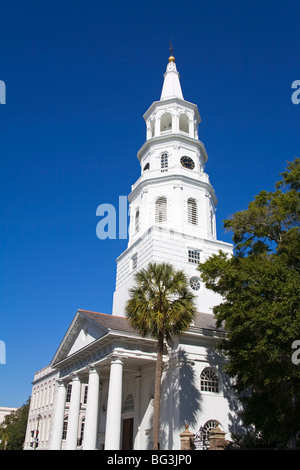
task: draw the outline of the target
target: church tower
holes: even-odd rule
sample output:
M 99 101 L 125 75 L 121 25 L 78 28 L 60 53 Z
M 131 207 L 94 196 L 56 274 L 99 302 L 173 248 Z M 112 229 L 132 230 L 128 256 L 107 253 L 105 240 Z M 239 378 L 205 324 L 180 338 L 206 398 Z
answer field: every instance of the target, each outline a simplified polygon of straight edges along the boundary
M 220 250 L 231 253 L 232 245 L 217 240 L 215 214 L 217 199 L 213 188 L 205 171 L 205 165 L 208 159 L 204 144 L 198 139 L 198 127 L 201 121 L 200 115 L 196 105 L 184 99 L 174 56 L 171 50 L 164 78 L 160 100 L 153 103 L 143 116 L 146 124 L 146 141 L 137 154 L 142 174 L 132 187 L 129 197 L 130 221 L 128 248 L 117 258 L 117 274 L 113 305 L 113 315 L 125 316 L 125 305 L 128 298 L 128 290 L 133 285 L 135 272 L 146 267 L 151 262 L 168 262 L 178 269 L 184 270 L 190 282 L 190 287 L 196 296 L 197 310 L 202 313 L 211 313 L 211 308 L 220 301 L 219 297 L 206 289 L 200 278 L 197 268 L 198 263 Z

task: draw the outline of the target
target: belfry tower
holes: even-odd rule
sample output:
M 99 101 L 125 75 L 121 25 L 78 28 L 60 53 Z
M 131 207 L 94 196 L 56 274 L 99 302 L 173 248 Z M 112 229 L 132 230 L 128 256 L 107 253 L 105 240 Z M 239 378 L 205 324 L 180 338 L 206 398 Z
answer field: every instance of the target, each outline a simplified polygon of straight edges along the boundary
M 197 267 L 198 263 L 220 250 L 231 253 L 232 245 L 217 240 L 216 231 L 215 211 L 217 200 L 214 190 L 205 171 L 205 165 L 208 159 L 204 144 L 198 139 L 198 127 L 201 121 L 197 105 L 186 101 L 183 97 L 179 75 L 172 52 L 165 73 L 160 100 L 153 103 L 143 116 L 146 124 L 146 141 L 137 154 L 141 169 L 141 175 L 133 186 L 128 198 L 130 210 L 130 223 L 128 248 L 117 258 L 117 274 L 113 305 L 113 315 L 125 316 L 125 304 L 128 298 L 128 291 L 134 281 L 134 272 L 146 267 L 151 262 L 168 262 L 178 269 L 183 269 L 189 279 L 191 288 L 196 296 L 196 304 L 199 312 L 210 313 L 213 306 L 220 301 L 219 297 L 207 290 L 201 281 Z

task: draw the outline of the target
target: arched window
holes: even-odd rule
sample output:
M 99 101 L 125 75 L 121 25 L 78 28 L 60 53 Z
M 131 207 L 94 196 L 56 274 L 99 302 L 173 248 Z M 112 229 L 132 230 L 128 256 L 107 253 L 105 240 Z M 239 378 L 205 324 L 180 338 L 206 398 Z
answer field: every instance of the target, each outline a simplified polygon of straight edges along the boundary
M 172 129 L 172 116 L 170 113 L 166 112 L 161 116 L 160 125 L 160 131 L 162 132 L 171 131 Z
M 189 120 L 187 115 L 185 114 L 180 114 L 179 121 L 179 130 L 186 133 L 189 133 Z
M 210 440 L 210 432 L 218 426 L 222 427 L 219 422 L 213 419 L 212 419 L 208 421 L 202 426 L 200 426 L 199 431 L 195 434 L 194 441 L 194 442 L 196 449 L 200 450 L 204 450 L 209 448 Z
M 150 168 L 150 163 L 148 163 L 150 162 L 146 163 L 143 169 L 143 171 L 149 170 Z
M 161 154 L 161 172 L 164 172 L 168 171 L 168 154 L 169 153 L 165 152 Z
M 155 119 L 152 119 L 150 123 L 151 131 L 151 137 L 154 137 L 155 135 Z
M 187 203 L 188 207 L 188 223 L 195 225 L 199 224 L 198 223 L 198 216 L 197 203 L 195 199 L 189 198 Z
M 134 409 L 134 401 L 133 396 L 132 394 L 128 394 L 125 401 L 123 409 L 123 413 L 131 411 L 135 410 Z
M 217 374 L 210 368 L 205 368 L 202 372 L 200 378 L 200 387 L 201 391 L 206 391 L 216 393 L 220 392 L 219 391 L 219 383 Z
M 139 209 L 137 209 L 135 215 L 135 232 L 138 232 L 140 227 L 140 214 Z
M 158 223 L 166 222 L 167 220 L 167 198 L 163 196 L 158 198 L 155 203 L 155 222 Z

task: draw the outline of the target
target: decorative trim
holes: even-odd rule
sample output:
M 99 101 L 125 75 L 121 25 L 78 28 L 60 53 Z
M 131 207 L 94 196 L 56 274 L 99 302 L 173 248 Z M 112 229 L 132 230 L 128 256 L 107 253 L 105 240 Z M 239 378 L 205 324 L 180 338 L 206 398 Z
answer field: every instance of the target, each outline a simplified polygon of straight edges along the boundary
M 208 159 L 207 153 L 204 145 L 201 141 L 182 133 L 171 133 L 161 136 L 156 136 L 151 138 L 146 141 L 140 149 L 137 154 L 137 158 L 141 161 L 144 153 L 148 148 L 149 146 L 153 146 L 155 144 L 172 141 L 176 139 L 182 140 L 189 144 L 196 145 L 200 150 L 203 157 L 204 163 L 206 163 Z
M 195 179 L 189 176 L 176 174 L 171 174 L 166 172 L 163 176 L 159 176 L 151 178 L 147 178 L 147 179 L 138 183 L 136 187 L 132 190 L 128 197 L 128 201 L 132 202 L 138 193 L 144 190 L 145 187 L 153 185 L 167 182 L 171 182 L 175 181 L 180 183 L 176 184 L 189 183 L 195 186 L 203 188 L 207 191 L 208 194 L 212 199 L 215 206 L 217 203 L 217 198 L 211 184 L 200 180 Z

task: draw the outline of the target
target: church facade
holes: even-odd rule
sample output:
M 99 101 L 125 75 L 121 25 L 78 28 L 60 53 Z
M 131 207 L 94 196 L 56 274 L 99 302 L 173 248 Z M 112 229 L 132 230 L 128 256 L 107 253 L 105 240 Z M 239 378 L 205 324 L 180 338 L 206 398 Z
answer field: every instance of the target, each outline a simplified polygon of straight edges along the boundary
M 40 428 L 39 436 L 47 436 L 44 440 L 39 439 L 39 447 L 53 450 L 66 449 L 146 450 L 152 448 L 152 429 L 156 343 L 155 339 L 142 337 L 130 327 L 125 316 L 125 306 L 136 271 L 146 267 L 151 261 L 171 263 L 175 268 L 184 270 L 194 293 L 198 313 L 189 330 L 173 339 L 171 344 L 165 344 L 160 423 L 160 450 L 180 450 L 180 434 L 187 424 L 190 430 L 198 436 L 199 448 L 204 448 L 210 430 L 218 424 L 230 440 L 230 431 L 236 431 L 238 402 L 230 390 L 228 378 L 222 372 L 223 358 L 215 351 L 215 345 L 225 333 L 215 325 L 211 308 L 222 300 L 206 289 L 199 276 L 196 265 L 220 250 L 232 254 L 232 245 L 217 240 L 215 218 L 216 196 L 205 170 L 207 155 L 204 144 L 198 139 L 198 127 L 201 121 L 197 106 L 183 98 L 179 74 L 172 54 L 167 65 L 160 99 L 152 104 L 144 115 L 146 126 L 146 141 L 137 154 L 142 173 L 128 196 L 130 211 L 129 245 L 117 260 L 117 272 L 112 314 L 107 314 L 78 310 L 45 374 L 37 377 L 33 388 L 52 395 L 43 409 L 43 400 L 36 397 L 31 406 L 25 448 L 32 448 L 36 423 L 43 425 L 43 418 L 47 413 L 47 432 Z M 53 388 L 44 387 L 44 378 Z

